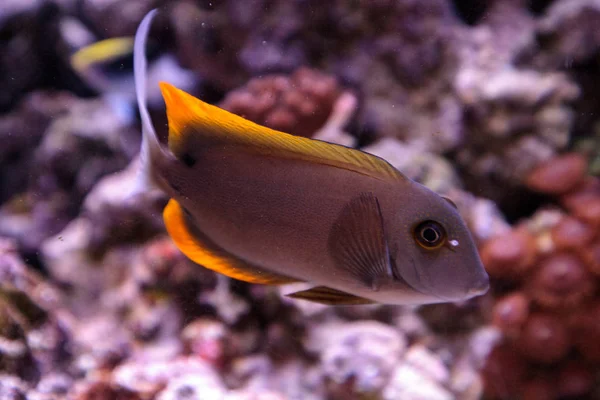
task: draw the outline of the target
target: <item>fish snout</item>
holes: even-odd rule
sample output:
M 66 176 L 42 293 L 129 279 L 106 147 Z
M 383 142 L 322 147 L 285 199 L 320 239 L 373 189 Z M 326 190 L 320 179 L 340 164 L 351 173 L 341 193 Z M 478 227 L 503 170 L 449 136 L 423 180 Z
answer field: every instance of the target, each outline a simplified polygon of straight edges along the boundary
M 488 290 L 490 285 L 489 280 L 489 276 L 485 272 L 479 279 L 472 284 L 468 290 L 468 294 L 469 298 L 485 294 Z

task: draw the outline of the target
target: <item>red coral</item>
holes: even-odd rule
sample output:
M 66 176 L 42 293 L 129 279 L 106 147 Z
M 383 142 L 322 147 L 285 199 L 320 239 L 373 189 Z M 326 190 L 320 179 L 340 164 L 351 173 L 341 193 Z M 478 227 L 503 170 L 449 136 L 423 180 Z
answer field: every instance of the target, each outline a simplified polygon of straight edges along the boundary
M 507 344 L 502 344 L 494 349 L 488 357 L 487 362 L 482 372 L 485 385 L 485 394 L 491 398 L 497 398 L 501 399 L 514 398 L 516 394 L 520 392 L 522 383 L 523 383 L 526 375 L 526 364 L 522 358 L 518 350 L 512 346 Z
M 548 307 L 555 308 L 567 306 L 575 306 L 581 303 L 587 297 L 592 295 L 595 285 L 591 275 L 577 256 L 569 253 L 558 253 L 544 260 L 533 273 L 528 281 L 527 286 L 528 292 L 533 300 L 542 305 Z
M 246 85 L 229 93 L 220 105 L 223 108 L 250 120 L 274 129 L 301 136 L 311 137 L 325 123 L 333 108 L 335 101 L 342 92 L 335 78 L 315 70 L 307 68 L 300 68 L 291 75 L 274 75 L 253 79 Z
M 508 295 L 498 300 L 493 309 L 493 323 L 501 329 L 507 336 L 516 336 L 529 316 L 529 298 L 522 292 L 517 292 Z
M 554 400 L 556 392 L 556 384 L 551 379 L 547 378 L 542 378 L 538 377 L 526 383 L 523 387 L 521 398 L 523 400 Z
M 571 361 L 562 367 L 559 373 L 558 380 L 558 393 L 561 398 L 580 398 L 590 393 L 594 385 L 594 375 L 589 366 L 577 361 Z
M 535 252 L 535 244 L 532 235 L 523 229 L 512 231 L 506 234 L 495 237 L 486 242 L 481 251 L 481 257 L 486 269 L 491 276 L 495 278 L 515 278 L 522 277 L 527 270 L 534 264 L 536 255 Z
M 552 239 L 558 250 L 573 250 L 584 249 L 591 241 L 595 235 L 595 230 L 591 225 L 577 218 L 570 216 L 566 216 L 551 230 Z
M 559 156 L 540 164 L 528 176 L 525 182 L 531 189 L 548 194 L 564 194 L 574 189 L 584 180 L 587 166 L 587 162 L 584 156 L 578 153 L 571 153 Z
M 575 216 L 590 224 L 596 228 L 600 227 L 600 182 L 598 179 L 590 177 L 579 186 L 576 190 L 561 197 L 561 203 Z
M 107 399 L 122 400 L 140 400 L 143 398 L 135 393 L 124 388 L 115 387 L 108 382 L 102 380 L 90 383 L 81 388 L 79 392 L 75 397 L 76 400 L 103 400 Z
M 581 254 L 582 258 L 586 264 L 590 271 L 600 276 L 600 241 L 597 240 L 590 245 L 583 249 Z
M 600 301 L 596 301 L 595 303 L 578 311 L 572 318 L 571 322 L 573 340 L 576 348 L 585 359 L 597 365 L 600 364 L 600 333 Z
M 568 330 L 559 318 L 549 314 L 539 313 L 531 316 L 526 323 L 518 340 L 517 345 L 522 353 L 527 357 L 533 361 L 543 363 L 553 363 L 561 360 L 566 356 L 571 346 Z
M 600 227 L 600 198 L 596 197 L 580 201 L 573 209 L 573 214 L 578 217 L 596 227 Z
M 513 228 L 510 232 L 491 239 L 482 245 L 481 258 L 493 279 L 507 281 L 509 285 L 495 285 L 498 298 L 492 312 L 493 323 L 504 333 L 504 342 L 490 354 L 484 373 L 486 389 L 491 398 L 551 399 L 566 398 L 590 398 L 592 389 L 596 385 L 600 368 L 600 304 L 598 288 L 600 273 L 600 179 L 585 175 L 586 158 L 578 154 L 567 154 L 552 159 L 536 168 L 530 175 L 527 183 L 531 189 L 556 196 L 565 213 L 542 212 Z M 508 375 L 505 384 L 489 379 L 490 369 L 501 369 Z M 516 372 L 510 370 L 522 356 L 524 360 Z M 508 355 L 506 349 L 512 349 L 516 354 Z

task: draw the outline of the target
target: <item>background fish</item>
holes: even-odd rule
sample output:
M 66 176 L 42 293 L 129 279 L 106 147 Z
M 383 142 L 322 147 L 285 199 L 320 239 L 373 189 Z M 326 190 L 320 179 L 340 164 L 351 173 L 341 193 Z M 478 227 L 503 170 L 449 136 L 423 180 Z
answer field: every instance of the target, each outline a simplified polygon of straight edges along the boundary
M 160 85 L 167 107 L 169 126 L 168 150 L 158 142 L 145 105 L 146 92 L 144 47 L 150 23 L 156 12 L 150 12 L 141 23 L 135 38 L 134 63 L 137 96 L 143 125 L 142 162 L 139 189 L 155 184 L 172 197 L 164 211 L 164 219 L 168 232 L 180 250 L 195 262 L 225 275 L 252 283 L 277 284 L 302 281 L 314 284 L 313 288 L 290 295 L 327 304 L 361 304 L 375 302 L 394 304 L 415 304 L 462 300 L 484 293 L 488 287 L 488 280 L 469 232 L 453 204 L 421 185 L 407 178 L 382 159 L 354 149 L 290 135 L 263 127 L 197 99 L 167 83 Z
M 109 95 L 113 98 L 118 97 L 128 103 L 135 99 L 135 88 L 131 65 L 134 42 L 134 37 L 114 37 L 95 42 L 79 49 L 71 56 L 70 63 L 72 67 L 86 83 L 99 93 Z M 162 100 L 158 89 L 158 82 L 162 79 L 167 79 L 182 88 L 189 89 L 194 86 L 197 80 L 193 73 L 179 66 L 173 56 L 169 54 L 158 55 L 156 50 L 147 74 L 150 88 L 147 101 L 151 104 L 162 107 Z

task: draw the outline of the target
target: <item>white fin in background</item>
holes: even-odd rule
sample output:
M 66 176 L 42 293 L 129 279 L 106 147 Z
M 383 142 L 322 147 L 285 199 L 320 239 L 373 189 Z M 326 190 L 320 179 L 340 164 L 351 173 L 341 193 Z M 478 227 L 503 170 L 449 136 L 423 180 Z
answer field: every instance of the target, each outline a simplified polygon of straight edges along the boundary
M 140 114 L 142 126 L 142 139 L 141 148 L 139 156 L 139 167 L 138 176 L 130 195 L 133 196 L 158 186 L 153 178 L 152 163 L 153 158 L 163 151 L 162 149 L 151 121 L 147 106 L 147 60 L 145 54 L 145 48 L 150 28 L 152 21 L 158 11 L 154 9 L 147 14 L 140 24 L 135 35 L 134 48 L 134 73 L 136 96 Z

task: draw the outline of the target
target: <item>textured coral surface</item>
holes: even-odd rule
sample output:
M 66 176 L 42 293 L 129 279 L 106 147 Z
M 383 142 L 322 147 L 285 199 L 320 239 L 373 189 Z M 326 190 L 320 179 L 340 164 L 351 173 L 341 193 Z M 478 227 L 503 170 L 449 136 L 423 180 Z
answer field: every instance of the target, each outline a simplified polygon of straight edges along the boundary
M 600 213 L 600 179 L 585 174 L 585 158 L 579 154 L 564 154 L 540 165 L 530 173 L 526 181 L 532 189 L 556 196 L 557 203 L 540 210 L 505 234 L 494 237 L 483 244 L 481 251 L 482 258 L 490 274 L 496 281 L 494 293 L 497 300 L 492 312 L 493 323 L 502 330 L 504 337 L 491 354 L 484 370 L 487 394 L 492 398 L 594 398 L 598 397 L 598 375 L 600 364 L 597 339 L 600 327 L 599 265 Z
M 599 171 L 600 3 L 596 0 L 329 0 L 127 0 L 0 0 L 0 387 L 0 399 L 392 399 L 600 399 L 600 181 L 594 175 Z M 96 40 L 133 34 L 141 18 L 153 7 L 160 7 L 148 43 L 150 113 L 162 141 L 166 135 L 166 117 L 157 82 L 164 79 L 207 101 L 271 128 L 361 149 L 386 159 L 408 176 L 453 200 L 472 232 L 492 281 L 490 294 L 464 303 L 409 307 L 374 306 L 327 307 L 284 297 L 292 289 L 251 285 L 225 278 L 188 261 L 166 235 L 160 212 L 168 199 L 153 191 L 132 199 L 124 195 L 135 182 L 141 129 L 134 101 L 131 57 L 125 57 L 81 71 L 71 66 L 71 54 Z

